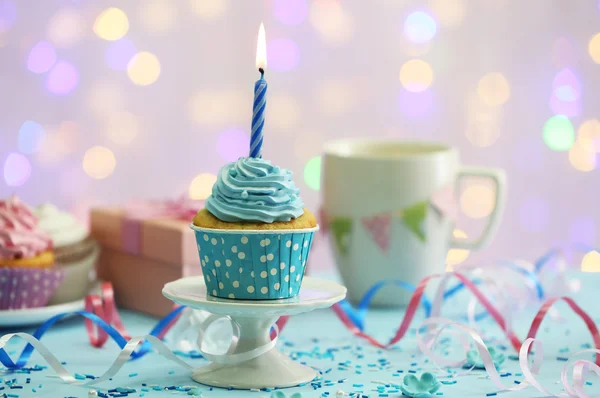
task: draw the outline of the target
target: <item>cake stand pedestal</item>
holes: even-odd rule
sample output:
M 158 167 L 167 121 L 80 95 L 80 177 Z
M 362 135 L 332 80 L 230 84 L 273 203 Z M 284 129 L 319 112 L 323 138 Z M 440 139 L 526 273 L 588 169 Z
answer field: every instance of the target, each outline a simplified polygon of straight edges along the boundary
M 290 299 L 272 300 L 247 300 L 225 299 L 209 296 L 202 277 L 188 277 L 166 284 L 162 291 L 164 296 L 177 303 L 195 309 L 204 310 L 214 314 L 228 316 L 239 325 L 239 339 L 233 354 L 245 353 L 270 343 L 270 329 L 280 316 L 299 314 L 322 308 L 327 308 L 345 298 L 346 288 L 334 282 L 309 277 L 305 277 L 298 296 Z M 253 359 L 231 365 L 212 363 L 195 370 L 192 375 L 193 380 L 206 385 L 227 388 L 244 389 L 279 388 L 296 386 L 301 383 L 310 382 L 317 376 L 317 372 L 306 366 L 299 364 L 274 348 Z

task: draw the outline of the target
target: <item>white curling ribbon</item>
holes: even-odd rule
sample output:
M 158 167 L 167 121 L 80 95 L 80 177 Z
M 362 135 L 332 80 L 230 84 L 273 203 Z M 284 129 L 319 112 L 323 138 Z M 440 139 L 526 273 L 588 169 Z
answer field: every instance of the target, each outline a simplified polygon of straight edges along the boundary
M 600 350 L 592 349 L 580 351 L 569 358 L 561 373 L 561 381 L 567 393 L 553 393 L 542 386 L 536 377 L 539 373 L 543 362 L 543 350 L 541 342 L 529 337 L 522 345 L 519 352 L 519 363 L 524 379 L 520 384 L 508 388 L 503 384 L 492 358 L 481 336 L 474 330 L 467 326 L 451 320 L 442 318 L 428 318 L 417 329 L 417 343 L 422 352 L 442 371 L 438 364 L 446 366 L 459 367 L 465 364 L 467 360 L 452 361 L 437 354 L 432 349 L 443 331 L 450 327 L 457 327 L 470 336 L 481 358 L 488 376 L 501 392 L 516 391 L 531 386 L 541 392 L 550 396 L 564 398 L 599 398 L 600 396 L 590 396 L 583 390 L 586 383 L 586 374 L 591 371 L 600 377 L 600 367 L 591 361 L 583 360 L 573 360 L 580 355 L 587 353 L 595 353 L 600 356 Z M 434 325 L 439 327 L 431 340 L 419 339 L 419 330 L 424 327 L 429 327 Z M 460 338 L 465 358 L 470 348 L 469 342 Z M 528 359 L 530 349 L 535 343 L 535 349 L 532 366 L 530 366 Z M 573 385 L 569 385 L 568 376 L 569 368 L 573 369 L 572 373 Z
M 19 337 L 25 340 L 35 348 L 49 365 L 57 374 L 62 380 L 69 384 L 80 386 L 90 386 L 107 380 L 117 374 L 118 372 L 129 359 L 137 346 L 147 340 L 161 355 L 187 369 L 192 369 L 192 367 L 175 355 L 171 351 L 161 340 L 154 336 L 148 335 L 141 337 L 135 337 L 130 339 L 108 370 L 101 376 L 92 380 L 86 381 L 80 381 L 70 374 L 57 358 L 53 355 L 45 345 L 32 335 L 25 333 L 15 333 L 5 335 L 0 338 L 0 348 L 3 348 L 12 337 Z
M 203 356 L 208 360 L 217 364 L 232 365 L 253 359 L 269 351 L 275 347 L 279 332 L 278 326 L 274 325 L 277 336 L 267 344 L 246 352 L 235 354 L 230 354 L 236 349 L 239 334 L 239 326 L 228 317 L 209 315 L 199 327 L 199 336 L 198 345 Z M 5 335 L 0 338 L 0 349 L 4 348 L 10 339 L 20 337 L 33 346 L 47 363 L 63 381 L 69 384 L 79 386 L 90 386 L 107 380 L 116 375 L 129 359 L 139 344 L 148 341 L 157 352 L 167 359 L 174 362 L 188 370 L 194 370 L 194 367 L 185 362 L 176 355 L 157 337 L 150 335 L 131 338 L 123 348 L 107 371 L 100 377 L 84 381 L 77 380 L 61 363 L 50 351 L 45 345 L 32 335 L 25 333 L 14 333 Z M 202 340 L 211 324 L 223 318 L 227 319 L 232 323 L 232 328 L 238 335 L 232 338 L 229 348 L 225 354 L 216 354 L 203 350 L 204 345 Z
M 206 311 L 194 309 L 187 307 L 182 312 L 178 320 L 169 333 L 170 339 L 175 345 L 178 350 L 186 352 L 200 349 L 197 343 L 200 327 L 212 314 Z M 219 322 L 215 320 L 204 334 L 202 342 L 204 349 L 210 352 L 225 352 L 229 348 L 232 338 L 238 338 L 234 336 L 230 322 Z M 227 318 L 222 318 L 222 320 L 230 320 Z

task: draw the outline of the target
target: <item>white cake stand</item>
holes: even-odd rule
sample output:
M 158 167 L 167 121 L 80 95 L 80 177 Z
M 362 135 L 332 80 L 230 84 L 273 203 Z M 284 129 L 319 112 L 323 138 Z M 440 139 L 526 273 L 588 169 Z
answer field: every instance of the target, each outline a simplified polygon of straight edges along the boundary
M 165 297 L 177 303 L 195 309 L 204 310 L 214 314 L 230 316 L 239 326 L 240 330 L 239 340 L 233 354 L 247 352 L 267 344 L 271 341 L 270 336 L 270 329 L 280 316 L 298 314 L 329 307 L 345 298 L 346 288 L 334 282 L 308 277 L 304 278 L 299 295 L 291 299 L 271 300 L 241 300 L 216 298 L 207 294 L 207 289 L 202 276 L 183 278 L 165 285 L 162 292 Z M 241 389 L 281 388 L 296 386 L 301 383 L 310 382 L 318 375 L 312 368 L 299 364 L 274 348 L 253 359 L 233 365 L 225 365 L 212 363 L 195 370 L 191 378 L 202 384 L 218 387 Z

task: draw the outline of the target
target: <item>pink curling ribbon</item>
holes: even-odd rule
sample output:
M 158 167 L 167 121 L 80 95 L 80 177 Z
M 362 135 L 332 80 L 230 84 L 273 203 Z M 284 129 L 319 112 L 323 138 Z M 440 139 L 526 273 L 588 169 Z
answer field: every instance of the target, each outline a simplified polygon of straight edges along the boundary
M 447 278 L 452 275 L 460 280 L 473 294 L 478 301 L 491 316 L 502 330 L 512 346 L 518 353 L 522 345 L 521 341 L 509 327 L 505 319 L 500 312 L 477 287 L 474 283 L 461 273 L 453 272 L 454 273 L 435 274 L 424 278 L 418 285 L 409 302 L 404 316 L 396 333 L 388 343 L 381 343 L 367 333 L 361 331 L 351 320 L 339 304 L 335 304 L 331 307 L 340 320 L 352 334 L 379 348 L 389 348 L 398 342 L 404 337 L 410 326 L 418 308 L 421 299 L 427 286 L 432 279 Z M 534 338 L 542 321 L 554 303 L 559 300 L 564 300 L 576 314 L 583 319 L 592 336 L 595 348 L 600 350 L 600 334 L 597 327 L 589 315 L 570 298 L 563 297 L 550 299 L 544 302 L 533 321 L 527 334 L 528 338 Z M 281 317 L 276 324 L 281 332 L 290 317 Z M 600 365 L 600 355 L 595 362 Z
M 183 196 L 175 200 L 142 200 L 130 201 L 126 206 L 126 216 L 122 223 L 121 231 L 122 243 L 124 250 L 131 254 L 138 255 L 141 251 L 141 227 L 142 221 L 157 218 L 165 218 L 186 221 L 192 221 L 198 210 L 203 206 L 203 202 L 190 200 Z
M 114 291 L 110 282 L 104 282 L 101 286 L 100 295 L 88 295 L 85 300 L 85 311 L 92 313 L 99 317 L 114 328 L 127 340 L 131 339 L 130 335 L 125 328 L 122 322 L 115 304 L 114 297 Z M 85 317 L 85 325 L 89 339 L 91 345 L 97 348 L 102 348 L 108 339 L 108 334 L 89 319 Z M 162 340 L 166 334 L 177 321 L 179 317 L 176 317 L 158 334 L 158 338 Z

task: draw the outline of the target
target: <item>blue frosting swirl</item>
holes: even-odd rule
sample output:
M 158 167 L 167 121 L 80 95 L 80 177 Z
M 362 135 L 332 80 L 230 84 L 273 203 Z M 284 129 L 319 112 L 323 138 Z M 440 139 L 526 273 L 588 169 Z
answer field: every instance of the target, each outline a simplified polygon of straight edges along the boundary
M 300 216 L 304 213 L 304 204 L 299 195 L 299 190 L 292 180 L 293 172 L 273 165 L 269 161 L 259 158 L 247 157 L 226 165 L 219 172 L 218 178 L 212 189 L 212 195 L 208 197 L 205 204 L 207 209 L 217 218 L 226 222 L 257 222 L 272 223 L 278 221 L 289 221 Z

